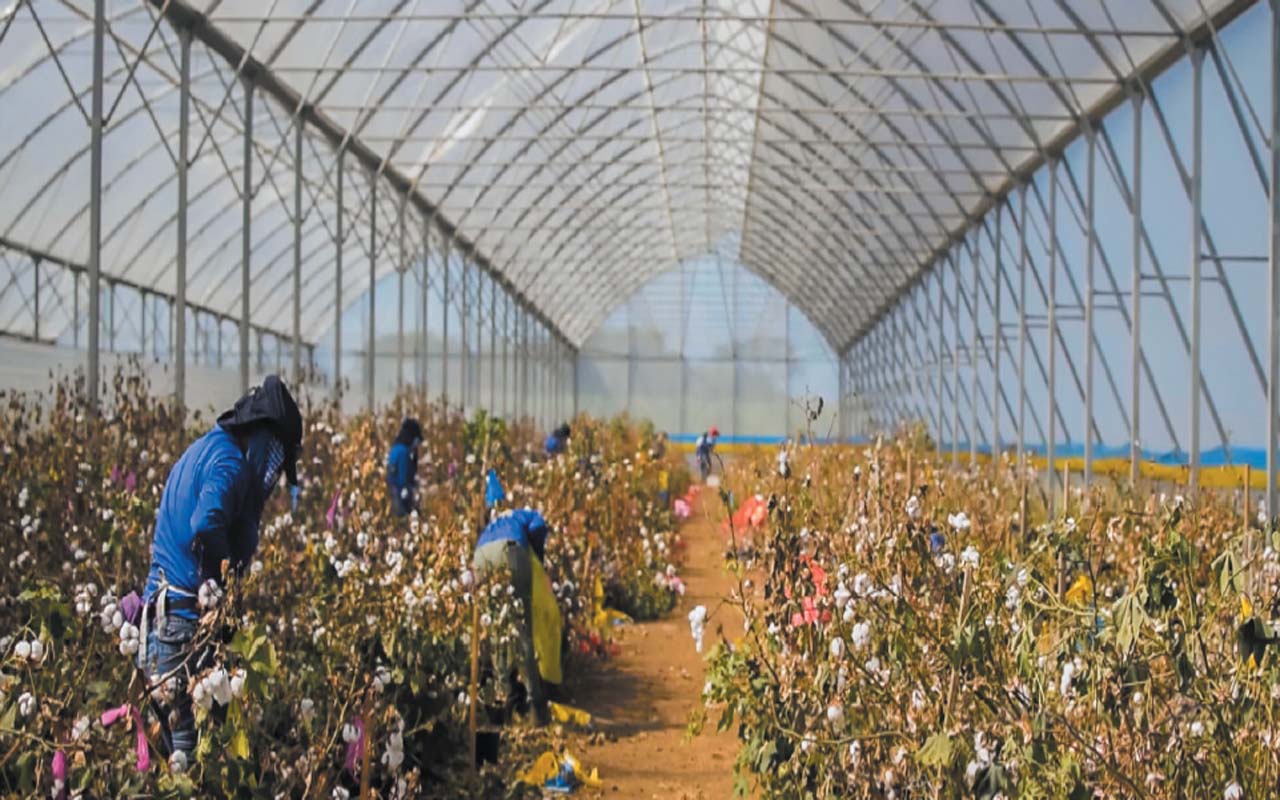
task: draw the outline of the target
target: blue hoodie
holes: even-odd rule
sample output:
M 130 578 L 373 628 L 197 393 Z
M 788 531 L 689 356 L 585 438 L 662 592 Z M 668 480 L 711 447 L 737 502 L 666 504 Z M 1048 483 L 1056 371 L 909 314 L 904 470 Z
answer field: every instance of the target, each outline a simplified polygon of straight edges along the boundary
M 254 465 L 260 459 L 260 448 L 250 443 L 248 456 L 242 452 L 235 436 L 220 427 L 215 427 L 188 448 L 170 471 L 159 506 L 153 540 L 151 565 L 144 598 L 149 602 L 158 587 L 161 570 L 170 585 L 193 596 L 204 579 L 219 577 L 217 569 L 223 559 L 229 560 L 233 569 L 241 570 L 249 563 L 258 546 L 260 518 L 268 495 L 259 476 L 265 473 L 265 465 Z M 198 616 L 197 611 L 184 609 L 171 612 L 194 620 Z M 263 431 L 254 438 L 267 437 Z
M 517 509 L 499 516 L 483 530 L 477 542 L 477 548 L 498 541 L 509 540 L 530 548 L 537 554 L 540 560 L 544 558 L 545 544 L 548 533 L 547 523 L 539 512 L 528 509 Z

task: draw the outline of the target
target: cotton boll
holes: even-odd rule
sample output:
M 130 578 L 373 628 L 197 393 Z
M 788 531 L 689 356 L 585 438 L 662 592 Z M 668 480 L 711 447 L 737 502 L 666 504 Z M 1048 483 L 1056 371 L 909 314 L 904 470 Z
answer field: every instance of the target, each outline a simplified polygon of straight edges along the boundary
M 696 652 L 701 653 L 703 645 L 703 638 L 705 630 L 705 621 L 707 617 L 707 610 L 705 605 L 698 605 L 689 613 L 688 617 L 692 636 L 694 640 Z
M 1226 787 L 1223 794 L 1224 800 L 1243 800 L 1244 796 L 1244 792 L 1239 783 L 1232 781 Z
M 232 693 L 229 675 L 223 667 L 217 667 L 208 675 L 209 687 L 214 699 L 219 705 L 229 705 L 232 698 Z
M 24 640 L 19 642 L 18 642 L 14 649 L 14 655 L 21 660 L 28 660 L 31 655 L 31 642 Z
M 185 773 L 188 767 L 188 757 L 186 752 L 181 750 L 175 750 L 171 755 L 168 762 L 170 769 L 173 774 L 181 774 Z
M 850 633 L 850 640 L 851 644 L 855 650 L 861 650 L 869 643 L 871 631 L 869 623 L 865 621 L 861 621 L 854 625 Z
M 193 703 L 197 706 L 207 711 L 211 709 L 213 704 L 213 698 L 206 679 L 195 682 L 191 690 Z
M 18 707 L 19 715 L 23 717 L 30 717 L 37 709 L 38 705 L 35 696 L 30 692 L 23 692 L 18 699 Z
M 843 707 L 839 704 L 833 703 L 826 708 L 826 716 L 828 723 L 833 726 L 837 726 L 843 721 L 844 717 Z
M 829 644 L 829 650 L 830 654 L 833 659 L 839 659 L 844 655 L 845 649 L 845 644 L 843 638 L 837 637 L 831 640 Z
M 344 742 L 349 744 L 357 740 L 359 736 L 359 731 L 352 723 L 344 723 L 342 730 L 342 737 Z

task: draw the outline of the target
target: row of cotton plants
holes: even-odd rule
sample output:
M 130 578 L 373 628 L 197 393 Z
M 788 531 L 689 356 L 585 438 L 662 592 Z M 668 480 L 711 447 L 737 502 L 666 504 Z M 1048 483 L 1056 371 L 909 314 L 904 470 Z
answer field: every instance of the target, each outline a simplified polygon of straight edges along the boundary
M 1071 492 L 1068 509 L 1049 520 L 1034 475 L 1022 476 L 1009 460 L 955 472 L 916 434 L 861 448 L 808 448 L 737 463 L 725 483 L 724 502 L 757 495 L 770 509 L 762 531 L 726 530 L 732 538 L 754 533 L 754 555 L 731 562 L 740 579 L 732 600 L 745 616 L 745 628 L 714 618 L 691 620 L 696 640 L 716 629 L 705 693 L 705 717 L 737 732 L 743 745 L 737 765 L 740 781 L 775 797 L 1173 797 L 1273 797 L 1280 782 L 1280 669 L 1275 653 L 1280 567 L 1271 535 L 1244 532 L 1238 497 L 1141 495 L 1106 484 Z M 1019 518 L 1024 485 L 1030 497 L 1028 521 Z
M 478 581 L 469 568 L 484 496 L 482 468 L 490 465 L 501 475 L 512 505 L 539 507 L 551 525 L 545 565 L 566 623 L 566 672 L 608 651 L 598 623 L 602 596 L 652 591 L 654 575 L 673 570 L 678 537 L 659 489 L 672 465 L 650 451 L 652 432 L 630 424 L 579 420 L 568 454 L 545 458 L 533 432 L 479 415 L 472 420 L 406 399 L 379 415 L 342 419 L 326 404 L 302 404 L 305 425 L 298 506 L 279 491 L 263 517 L 260 546 L 249 569 L 220 592 L 213 583 L 199 591 L 201 622 L 194 649 L 207 651 L 190 688 L 200 740 L 193 758 L 164 758 L 156 744 L 162 735 L 142 675 L 133 664 L 141 633 L 131 620 L 148 567 L 151 534 L 166 475 L 185 446 L 213 424 L 210 418 L 187 420 L 151 398 L 143 379 L 122 372 L 111 387 L 109 406 L 100 418 L 87 413 L 82 385 L 66 382 L 44 397 L 5 396 L 0 429 L 0 562 L 11 565 L 0 573 L 0 795 L 62 798 L 144 796 L 257 797 L 349 797 L 366 785 L 378 797 L 456 796 L 504 791 L 517 760 L 477 779 L 466 759 L 472 607 L 479 601 L 482 660 L 507 643 L 518 615 L 508 586 Z M 403 413 L 420 416 L 425 434 L 419 457 L 419 512 L 397 520 L 388 505 L 383 459 Z M 491 708 L 503 701 L 487 666 L 479 700 Z M 153 689 L 160 702 L 173 687 L 163 683 Z

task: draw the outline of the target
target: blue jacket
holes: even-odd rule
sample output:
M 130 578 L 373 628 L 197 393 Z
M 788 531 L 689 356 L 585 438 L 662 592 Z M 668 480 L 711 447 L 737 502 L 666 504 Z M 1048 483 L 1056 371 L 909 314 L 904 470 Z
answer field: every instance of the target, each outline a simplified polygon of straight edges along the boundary
M 701 434 L 696 441 L 696 453 L 700 456 L 708 456 L 713 452 L 717 442 L 717 437 L 713 437 L 706 434 Z
M 217 426 L 186 449 L 169 474 L 159 506 L 153 540 L 151 565 L 145 593 L 146 601 L 150 600 L 158 585 L 161 571 L 171 586 L 194 596 L 204 579 L 218 577 L 217 570 L 222 560 L 228 559 L 234 569 L 241 570 L 249 563 L 258 546 L 260 518 L 267 496 L 234 436 Z M 198 616 L 195 610 L 174 610 L 175 614 L 194 619 Z
M 553 433 L 547 437 L 544 443 L 545 452 L 549 455 L 554 455 L 562 453 L 566 451 L 567 440 Z
M 517 509 L 496 518 L 483 530 L 477 542 L 477 548 L 498 541 L 513 541 L 534 551 L 541 560 L 544 556 L 546 539 L 548 534 L 547 523 L 539 512 L 528 509 Z
M 402 442 L 397 441 L 390 449 L 387 460 L 387 482 L 394 495 L 407 505 L 412 505 L 416 479 L 416 464 L 410 447 Z M 409 489 L 408 494 L 401 494 L 404 489 Z

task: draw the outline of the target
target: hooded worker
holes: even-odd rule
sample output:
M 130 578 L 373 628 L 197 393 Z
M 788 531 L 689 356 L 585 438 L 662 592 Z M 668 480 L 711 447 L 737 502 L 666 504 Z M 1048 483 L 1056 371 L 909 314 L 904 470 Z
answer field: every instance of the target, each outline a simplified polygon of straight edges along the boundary
M 712 465 L 711 458 L 720 434 L 718 427 L 712 426 L 697 438 L 695 445 L 695 452 L 703 481 L 705 481 L 712 471 Z
M 545 451 L 548 456 L 555 456 L 564 453 L 567 448 L 571 432 L 571 429 L 568 423 L 563 423 L 552 432 L 547 438 L 544 443 L 544 447 Z
M 516 665 L 511 665 L 509 653 L 501 652 L 499 667 L 509 697 L 513 696 L 512 675 L 518 671 L 524 683 L 538 723 L 545 724 L 548 720 L 548 710 L 534 644 L 533 598 L 535 573 L 533 560 L 543 561 L 549 526 L 540 513 L 528 508 L 505 511 L 498 515 L 483 529 L 477 542 L 472 565 L 480 578 L 497 570 L 508 570 L 515 597 L 521 600 L 521 623 L 518 641 L 514 643 Z M 492 510 L 506 497 L 492 470 L 487 480 L 486 501 Z
M 260 522 L 265 506 L 283 472 L 297 501 L 297 467 L 303 428 L 299 408 L 282 380 L 272 374 L 219 417 L 214 427 L 188 447 L 169 472 L 159 505 L 153 538 L 151 564 L 144 597 L 138 664 L 154 687 L 160 687 L 157 705 L 167 730 L 165 747 L 185 764 L 196 748 L 197 739 L 189 683 L 205 654 L 192 648 L 200 613 L 220 596 L 225 566 L 235 575 L 247 568 L 258 546 Z
M 388 454 L 386 478 L 393 514 L 398 517 L 407 516 L 417 507 L 417 482 L 418 448 L 423 438 L 421 426 L 415 418 L 407 418 L 403 420 L 398 434 Z

